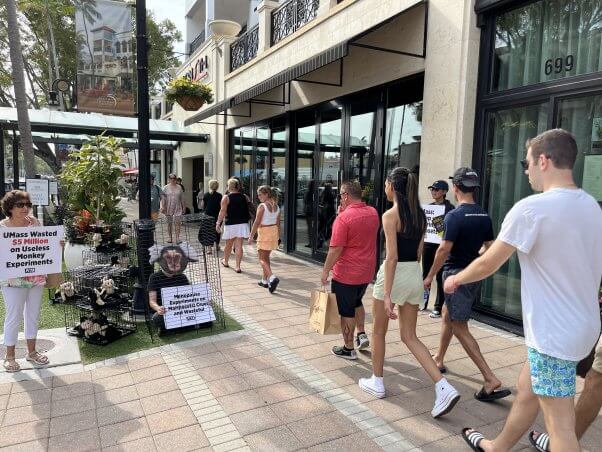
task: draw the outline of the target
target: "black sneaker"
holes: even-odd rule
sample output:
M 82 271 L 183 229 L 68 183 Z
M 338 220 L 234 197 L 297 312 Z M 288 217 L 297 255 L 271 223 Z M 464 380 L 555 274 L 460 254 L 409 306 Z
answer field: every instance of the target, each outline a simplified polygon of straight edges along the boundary
M 336 356 L 346 359 L 351 360 L 357 360 L 357 355 L 355 350 L 347 350 L 345 347 L 341 346 L 334 346 L 332 349 L 332 353 Z
M 273 280 L 269 281 L 268 286 L 269 292 L 272 293 L 275 291 L 279 283 L 279 278 L 275 277 Z
M 260 287 L 267 288 L 270 286 L 268 284 L 263 282 L 264 281 L 258 281 L 258 283 L 257 283 Z

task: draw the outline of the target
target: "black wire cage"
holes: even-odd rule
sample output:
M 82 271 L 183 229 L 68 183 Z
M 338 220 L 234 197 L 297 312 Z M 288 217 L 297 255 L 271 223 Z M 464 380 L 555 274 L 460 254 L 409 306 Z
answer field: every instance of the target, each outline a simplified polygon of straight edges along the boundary
M 83 265 L 64 272 L 64 282 L 54 294 L 54 301 L 64 305 L 65 324 L 68 334 L 80 337 L 87 342 L 98 345 L 106 345 L 137 330 L 137 326 L 133 310 L 133 299 L 135 284 L 139 277 L 139 272 L 137 264 L 135 230 L 132 223 L 121 223 L 114 225 L 102 225 L 89 236 L 90 247 L 82 251 Z
M 168 216 L 155 220 L 139 220 L 135 222 L 137 237 L 137 251 L 140 273 L 140 283 L 144 289 L 144 311 L 150 334 L 166 335 L 188 330 L 222 330 L 226 328 L 226 320 L 223 303 L 219 263 L 216 242 L 215 219 L 202 213 L 177 216 Z M 163 316 L 149 308 L 149 297 L 155 298 L 162 303 L 167 312 Z

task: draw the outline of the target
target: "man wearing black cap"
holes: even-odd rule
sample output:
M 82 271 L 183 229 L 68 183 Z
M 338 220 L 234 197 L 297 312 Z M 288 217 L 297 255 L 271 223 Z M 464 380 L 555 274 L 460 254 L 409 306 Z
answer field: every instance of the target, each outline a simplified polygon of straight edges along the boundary
M 452 178 L 453 190 L 458 205 L 444 219 L 445 230 L 443 239 L 437 250 L 434 262 L 424 281 L 425 290 L 429 288 L 438 271 L 443 267 L 443 280 L 461 271 L 477 258 L 482 247 L 488 248 L 494 240 L 492 222 L 489 216 L 474 200 L 474 193 L 479 184 L 479 176 L 472 168 L 462 167 L 456 170 Z M 500 390 L 501 382 L 494 374 L 486 362 L 475 339 L 468 329 L 468 322 L 471 316 L 472 307 L 478 296 L 480 289 L 480 282 L 464 285 L 453 294 L 445 294 L 445 305 L 442 312 L 443 320 L 439 348 L 434 359 L 441 371 L 445 373 L 444 357 L 453 335 L 455 335 L 469 356 L 482 373 L 484 380 L 483 388 L 474 395 L 477 400 L 490 402 L 511 395 L 508 389 Z
M 444 218 L 448 212 L 454 209 L 453 203 L 446 199 L 446 195 L 449 189 L 448 183 L 443 180 L 437 180 L 428 188 L 434 201 L 430 205 L 445 205 Z M 435 254 L 439 245 L 435 243 L 424 242 L 422 259 L 423 279 L 425 279 L 433 265 Z M 441 317 L 441 312 L 444 300 L 443 284 L 442 279 L 442 269 L 436 274 L 437 288 L 437 294 L 434 308 L 430 316 L 432 318 L 437 318 Z M 428 304 L 428 298 L 422 309 L 426 311 Z

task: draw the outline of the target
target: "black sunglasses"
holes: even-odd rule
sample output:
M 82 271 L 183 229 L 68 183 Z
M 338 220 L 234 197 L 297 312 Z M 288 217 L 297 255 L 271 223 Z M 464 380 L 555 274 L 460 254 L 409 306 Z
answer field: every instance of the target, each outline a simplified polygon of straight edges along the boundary
M 529 166 L 529 161 L 525 159 L 526 160 L 520 160 L 520 163 L 521 165 L 524 170 L 528 170 Z
M 17 208 L 21 208 L 25 207 L 32 208 L 33 204 L 30 202 L 16 202 L 15 205 Z

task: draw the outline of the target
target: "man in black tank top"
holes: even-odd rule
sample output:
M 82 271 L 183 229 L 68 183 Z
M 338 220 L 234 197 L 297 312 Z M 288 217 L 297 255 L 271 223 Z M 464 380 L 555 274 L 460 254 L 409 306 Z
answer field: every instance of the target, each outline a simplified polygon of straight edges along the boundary
M 479 185 L 479 177 L 472 168 L 463 167 L 456 170 L 452 179 L 454 194 L 458 202 L 457 207 L 446 215 L 444 222 L 445 228 L 443 240 L 436 253 L 433 265 L 424 281 L 425 288 L 429 288 L 438 271 L 443 267 L 443 284 L 446 278 L 459 272 L 477 258 L 482 247 L 488 248 L 492 244 L 494 237 L 491 219 L 485 211 L 475 202 L 473 193 Z M 476 399 L 482 401 L 493 401 L 510 395 L 510 390 L 500 388 L 502 383 L 495 375 L 483 357 L 477 342 L 468 329 L 468 322 L 471 316 L 472 308 L 480 293 L 480 282 L 465 285 L 453 294 L 445 294 L 445 305 L 442 312 L 443 320 L 439 348 L 434 358 L 441 372 L 445 372 L 444 357 L 453 335 L 455 335 L 469 356 L 482 373 L 484 380 L 483 388 L 474 395 Z

